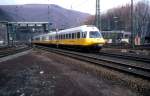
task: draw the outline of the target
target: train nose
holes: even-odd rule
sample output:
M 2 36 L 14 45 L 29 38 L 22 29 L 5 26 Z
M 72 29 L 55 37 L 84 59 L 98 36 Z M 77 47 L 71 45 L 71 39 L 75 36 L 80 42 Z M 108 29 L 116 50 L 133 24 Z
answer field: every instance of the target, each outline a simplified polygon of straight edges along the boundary
M 100 43 L 105 43 L 105 40 L 100 38 L 99 38 L 95 40 L 97 41 L 95 42 Z

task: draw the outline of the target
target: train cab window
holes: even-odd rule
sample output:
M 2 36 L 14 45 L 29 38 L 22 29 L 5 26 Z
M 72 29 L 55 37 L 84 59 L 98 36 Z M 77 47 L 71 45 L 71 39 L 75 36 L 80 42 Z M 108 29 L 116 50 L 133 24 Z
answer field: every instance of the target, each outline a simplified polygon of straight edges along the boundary
M 87 32 L 82 32 L 82 38 L 86 38 L 87 34 Z
M 89 37 L 92 38 L 101 38 L 102 36 L 100 32 L 96 31 L 90 31 L 89 33 Z
M 77 38 L 80 38 L 80 32 L 77 32 Z

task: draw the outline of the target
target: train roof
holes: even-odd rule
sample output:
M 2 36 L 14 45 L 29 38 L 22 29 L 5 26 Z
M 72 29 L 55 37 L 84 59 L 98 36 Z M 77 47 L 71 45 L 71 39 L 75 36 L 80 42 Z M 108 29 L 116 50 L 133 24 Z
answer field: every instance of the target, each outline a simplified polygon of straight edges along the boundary
M 58 33 L 66 33 L 76 31 L 91 31 L 89 30 L 99 31 L 98 28 L 93 25 L 82 25 L 82 26 L 71 28 L 63 30 L 58 31 Z
M 70 33 L 76 31 L 82 32 L 81 31 L 83 32 L 86 31 L 91 31 L 91 30 L 95 31 L 99 31 L 98 28 L 93 25 L 82 25 L 82 26 L 71 28 L 63 30 L 58 31 L 57 33 L 59 34 L 62 33 L 60 34 Z M 51 32 L 49 33 L 36 36 L 33 37 L 36 38 L 43 36 L 52 35 L 54 34 L 55 36 L 56 32 L 55 30 L 55 32 Z
M 35 38 L 42 37 L 40 36 L 45 36 L 55 34 L 57 33 L 54 31 L 52 32 L 43 34 L 35 36 L 33 37 Z

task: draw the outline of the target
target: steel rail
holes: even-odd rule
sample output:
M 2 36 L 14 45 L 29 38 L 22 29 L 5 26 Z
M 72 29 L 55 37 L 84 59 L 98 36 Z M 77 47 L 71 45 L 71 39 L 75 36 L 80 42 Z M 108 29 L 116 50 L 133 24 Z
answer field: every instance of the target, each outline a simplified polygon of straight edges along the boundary
M 44 50 L 52 52 L 66 56 L 74 58 L 80 60 L 84 61 L 98 65 L 108 68 L 114 69 L 119 71 L 134 75 L 134 76 L 138 76 L 142 78 L 149 79 L 150 79 L 150 69 L 148 69 L 140 67 L 129 65 L 117 62 L 117 61 L 115 62 L 110 60 L 102 59 L 88 55 L 83 53 L 75 52 L 65 50 L 57 49 L 46 47 L 40 46 L 36 46 L 36 47 L 41 49 Z
M 18 53 L 25 51 L 30 49 L 30 47 L 22 47 L 20 48 L 15 49 L 4 51 L 5 52 L 0 52 L 0 58 L 4 57 Z
M 144 56 L 140 57 L 135 55 L 135 56 L 129 54 L 125 54 L 113 53 L 101 52 L 96 55 L 102 55 L 112 57 L 116 56 L 114 57 L 118 58 L 127 59 L 137 61 L 143 62 L 150 63 L 150 58 L 146 57 L 142 57 Z

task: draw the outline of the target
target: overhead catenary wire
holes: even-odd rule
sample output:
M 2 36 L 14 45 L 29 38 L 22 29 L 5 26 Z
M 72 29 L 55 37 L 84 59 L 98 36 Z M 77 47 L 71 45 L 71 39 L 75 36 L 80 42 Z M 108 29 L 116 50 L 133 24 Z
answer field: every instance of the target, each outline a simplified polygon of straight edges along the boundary
M 86 5 L 86 2 L 87 4 L 89 0 L 83 0 L 83 2 L 76 4 L 75 4 L 76 0 L 75 1 L 71 3 L 71 8 L 72 10 L 75 5 L 77 8 L 79 6 L 80 7 Z M 73 5 L 74 3 L 74 6 Z

